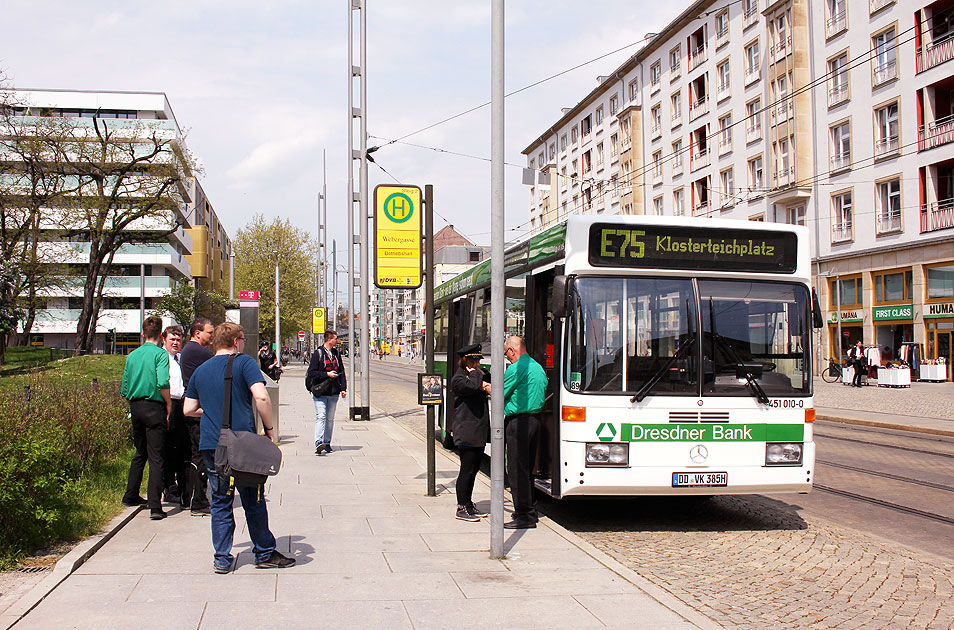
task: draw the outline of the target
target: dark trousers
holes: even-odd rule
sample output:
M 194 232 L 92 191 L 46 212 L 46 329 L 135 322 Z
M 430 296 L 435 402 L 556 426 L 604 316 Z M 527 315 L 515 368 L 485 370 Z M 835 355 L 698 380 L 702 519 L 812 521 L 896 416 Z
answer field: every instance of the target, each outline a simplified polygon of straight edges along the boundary
M 507 468 L 514 509 L 513 514 L 514 520 L 524 520 L 537 521 L 537 515 L 533 498 L 533 490 L 532 471 L 536 457 L 537 443 L 539 428 L 539 418 L 534 414 L 517 414 L 505 418 L 505 438 L 507 454 Z
M 190 440 L 183 413 L 183 399 L 171 399 L 172 409 L 169 420 L 169 427 L 165 436 L 163 456 L 163 487 L 169 490 L 175 483 L 181 495 L 186 484 L 186 467 L 190 459 Z
M 852 385 L 858 387 L 862 387 L 863 385 L 862 379 L 867 369 L 866 365 L 862 362 L 858 361 L 854 365 L 854 373 L 853 378 Z
M 467 506 L 472 500 L 472 494 L 476 476 L 479 470 L 483 454 L 483 448 L 475 447 L 461 447 L 458 452 L 460 459 L 460 469 L 456 484 L 457 502 L 459 506 Z
M 167 426 L 166 403 L 142 399 L 130 401 L 130 409 L 134 444 L 136 452 L 131 462 L 128 476 L 126 492 L 124 498 L 127 502 L 133 502 L 138 498 L 145 464 L 149 461 L 149 474 L 147 488 L 147 505 L 152 510 L 161 510 L 163 450 L 164 438 Z
M 197 419 L 194 421 L 188 420 L 184 423 L 189 439 L 189 449 L 190 461 L 188 465 L 188 477 L 183 496 L 183 503 L 190 505 L 193 511 L 209 508 L 209 500 L 207 494 L 208 477 L 203 456 L 199 450 L 200 428 L 200 423 Z

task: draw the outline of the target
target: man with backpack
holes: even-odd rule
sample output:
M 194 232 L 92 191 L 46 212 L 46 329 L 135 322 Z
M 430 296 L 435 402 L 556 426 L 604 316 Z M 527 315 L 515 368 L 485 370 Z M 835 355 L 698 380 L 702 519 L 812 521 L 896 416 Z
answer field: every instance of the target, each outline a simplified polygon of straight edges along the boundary
M 344 399 L 347 395 L 347 383 L 342 359 L 337 349 L 337 333 L 333 330 L 327 330 L 324 334 L 324 343 L 318 347 L 312 356 L 306 376 L 306 385 L 312 393 L 316 415 L 315 428 L 315 454 L 319 456 L 332 451 L 331 444 L 335 410 L 339 396 Z

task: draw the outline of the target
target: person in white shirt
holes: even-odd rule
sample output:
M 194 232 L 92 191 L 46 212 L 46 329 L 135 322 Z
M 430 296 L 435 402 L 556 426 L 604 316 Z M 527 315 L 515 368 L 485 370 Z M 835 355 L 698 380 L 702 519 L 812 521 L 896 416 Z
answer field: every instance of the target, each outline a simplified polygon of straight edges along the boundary
M 182 489 L 186 487 L 187 464 L 189 463 L 191 451 L 188 430 L 185 424 L 183 413 L 184 384 L 179 359 L 183 336 L 183 329 L 178 325 L 166 327 L 162 334 L 163 347 L 170 355 L 169 362 L 171 409 L 168 419 L 168 428 L 166 432 L 163 451 L 163 501 L 182 505 Z

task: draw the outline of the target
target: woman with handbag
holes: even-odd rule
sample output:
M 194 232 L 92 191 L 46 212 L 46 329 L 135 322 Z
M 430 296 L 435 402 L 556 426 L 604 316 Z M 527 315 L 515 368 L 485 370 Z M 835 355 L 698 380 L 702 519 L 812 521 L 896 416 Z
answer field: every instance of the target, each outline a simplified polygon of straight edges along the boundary
M 456 484 L 457 504 L 456 519 L 475 522 L 488 515 L 477 508 L 471 500 L 476 477 L 490 432 L 488 400 L 490 391 L 489 377 L 480 367 L 480 362 L 483 357 L 480 344 L 475 344 L 459 350 L 459 368 L 451 380 L 451 389 L 454 394 L 453 438 L 460 456 L 460 469 Z
M 320 455 L 332 451 L 331 444 L 335 410 L 339 396 L 344 399 L 347 394 L 347 383 L 342 359 L 337 349 L 337 333 L 328 329 L 324 334 L 324 343 L 318 347 L 312 356 L 305 379 L 311 384 L 309 388 L 312 393 L 316 416 L 315 425 L 315 454 Z

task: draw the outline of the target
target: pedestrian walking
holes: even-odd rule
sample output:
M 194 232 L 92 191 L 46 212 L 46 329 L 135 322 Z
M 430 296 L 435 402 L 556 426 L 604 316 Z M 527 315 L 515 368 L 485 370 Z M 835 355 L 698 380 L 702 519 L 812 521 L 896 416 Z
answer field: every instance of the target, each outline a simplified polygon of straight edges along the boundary
M 208 478 L 203 459 L 199 449 L 201 431 L 199 418 L 184 416 L 184 424 L 189 437 L 189 459 L 187 483 L 181 502 L 182 508 L 189 507 L 193 516 L 208 516 L 210 512 L 210 504 L 208 496 Z M 192 375 L 197 368 L 214 355 L 210 349 L 214 327 L 208 318 L 197 317 L 190 326 L 189 331 L 190 339 L 181 352 L 179 365 L 181 369 L 184 388 L 187 389 Z
M 319 456 L 332 451 L 331 444 L 336 406 L 338 399 L 347 397 L 347 382 L 343 367 L 343 362 L 337 348 L 338 336 L 334 330 L 327 330 L 324 334 L 324 343 L 316 349 L 311 358 L 306 375 L 314 387 L 325 381 L 332 380 L 327 390 L 321 395 L 312 395 L 316 415 L 314 436 L 315 442 L 315 454 Z
M 256 432 L 252 407 L 253 399 L 267 436 L 274 440 L 271 405 L 262 373 L 254 359 L 242 353 L 245 341 L 244 330 L 240 325 L 227 322 L 216 327 L 213 336 L 214 356 L 197 368 L 190 378 L 184 405 L 184 413 L 189 416 L 201 416 L 200 448 L 208 474 L 212 492 L 211 525 L 214 552 L 213 569 L 216 573 L 228 573 L 235 559 L 231 553 L 235 524 L 233 509 L 234 491 L 238 490 L 252 544 L 256 568 L 285 568 L 295 564 L 295 559 L 284 556 L 276 550 L 276 540 L 269 528 L 266 502 L 263 495 L 264 486 L 246 486 L 234 484 L 232 479 L 222 478 L 214 470 L 214 456 L 223 423 L 226 367 L 233 354 L 231 390 L 231 426 L 234 431 Z
M 511 363 L 505 373 L 504 385 L 505 415 L 505 437 L 508 473 L 514 509 L 512 520 L 503 525 L 508 529 L 518 529 L 535 528 L 538 517 L 533 499 L 532 469 L 535 463 L 539 428 L 539 413 L 543 406 L 548 381 L 545 372 L 538 362 L 527 354 L 524 339 L 513 335 L 505 341 L 505 356 Z
M 486 444 L 489 440 L 490 422 L 488 403 L 490 385 L 484 372 L 480 367 L 480 362 L 483 357 L 480 344 L 474 344 L 458 351 L 459 361 L 457 370 L 451 380 L 451 389 L 454 394 L 453 439 L 459 453 L 460 467 L 456 484 L 457 504 L 456 519 L 475 522 L 489 515 L 477 508 L 472 500 L 474 485 Z
M 167 429 L 171 406 L 169 383 L 169 354 L 159 345 L 163 321 L 159 317 L 151 316 L 144 320 L 142 330 L 143 344 L 127 356 L 119 395 L 129 401 L 134 446 L 136 450 L 130 465 L 127 481 L 127 487 L 121 503 L 128 506 L 138 506 L 145 503 L 149 508 L 151 520 L 160 520 L 166 517 L 161 504 L 164 436 Z M 146 501 L 139 494 L 144 468 L 148 460 L 149 466 Z
M 189 438 L 182 411 L 183 407 L 184 385 L 179 361 L 183 332 L 181 326 L 173 325 L 162 331 L 162 345 L 169 355 L 169 365 L 171 410 L 168 420 L 168 427 L 164 439 L 163 466 L 163 501 L 181 506 L 183 494 L 186 487 L 186 465 L 189 460 Z

